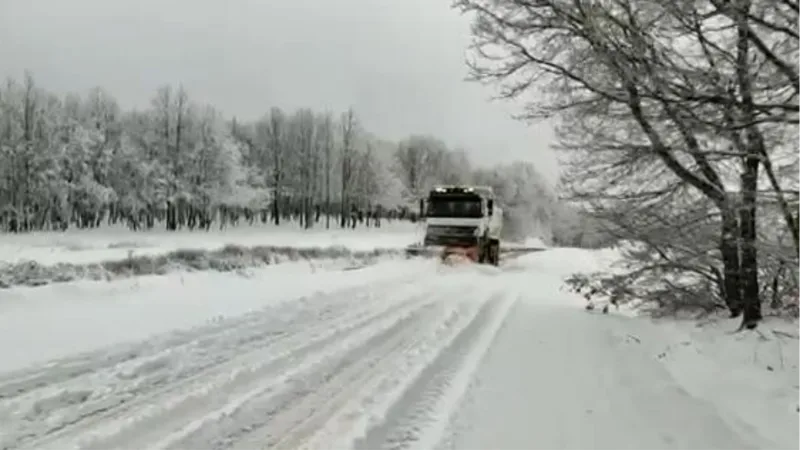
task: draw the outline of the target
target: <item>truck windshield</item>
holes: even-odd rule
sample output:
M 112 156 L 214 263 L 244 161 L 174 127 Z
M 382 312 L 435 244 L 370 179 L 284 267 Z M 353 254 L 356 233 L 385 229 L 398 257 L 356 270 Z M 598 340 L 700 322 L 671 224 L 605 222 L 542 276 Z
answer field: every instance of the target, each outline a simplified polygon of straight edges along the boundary
M 483 216 L 481 200 L 472 198 L 433 198 L 429 198 L 427 209 L 427 216 L 437 218 L 453 217 L 458 218 L 479 218 Z

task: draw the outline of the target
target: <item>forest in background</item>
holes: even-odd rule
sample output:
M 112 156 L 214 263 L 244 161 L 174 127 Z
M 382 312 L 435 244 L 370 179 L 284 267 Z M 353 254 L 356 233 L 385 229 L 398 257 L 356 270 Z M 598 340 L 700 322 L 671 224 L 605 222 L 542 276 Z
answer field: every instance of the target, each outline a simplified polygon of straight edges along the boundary
M 261 119 L 247 122 L 224 116 L 212 105 L 195 103 L 184 88 L 166 85 L 156 90 L 148 108 L 141 110 L 123 110 L 112 94 L 99 87 L 82 94 L 57 95 L 37 85 L 32 74 L 26 73 L 22 80 L 8 79 L 0 89 L 0 230 L 7 232 L 92 228 L 107 224 L 123 224 L 136 231 L 160 227 L 168 230 L 224 228 L 241 222 L 281 224 L 286 221 L 299 222 L 302 227 L 332 227 L 379 226 L 381 220 L 417 220 L 419 199 L 435 184 L 475 183 L 493 186 L 507 211 L 506 236 L 519 239 L 531 235 L 580 245 L 586 234 L 576 213 L 564 214 L 554 192 L 531 163 L 519 162 L 488 167 L 474 167 L 465 151 L 451 148 L 435 136 L 411 135 L 399 142 L 384 140 L 363 128 L 356 111 L 321 112 L 308 108 L 289 111 L 267 106 Z M 576 225 L 569 234 L 562 229 L 552 237 L 552 219 L 563 216 Z

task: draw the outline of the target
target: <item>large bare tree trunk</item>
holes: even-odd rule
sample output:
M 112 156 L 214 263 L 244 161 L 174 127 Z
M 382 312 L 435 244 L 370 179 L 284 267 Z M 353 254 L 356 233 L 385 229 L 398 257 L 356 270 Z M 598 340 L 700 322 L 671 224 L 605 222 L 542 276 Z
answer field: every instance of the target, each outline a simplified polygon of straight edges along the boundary
M 750 31 L 748 25 L 748 15 L 751 9 L 751 0 L 738 0 L 735 15 L 737 30 L 736 77 L 742 104 L 742 118 L 747 125 L 745 132 L 745 140 L 746 152 L 740 177 L 740 186 L 742 193 L 742 206 L 740 212 L 743 315 L 742 328 L 754 329 L 762 318 L 760 292 L 758 275 L 757 228 L 758 174 L 762 154 L 766 153 L 764 141 L 756 123 L 756 115 L 752 90 L 752 81 L 750 63 Z
M 742 196 L 742 206 L 740 210 L 741 256 L 743 318 L 742 327 L 753 329 L 762 318 L 760 292 L 758 274 L 758 259 L 756 242 L 757 238 L 756 230 L 757 216 L 757 182 L 759 162 L 757 159 L 749 159 L 745 165 L 745 171 L 741 174 Z
M 739 224 L 734 205 L 729 202 L 723 208 L 722 212 L 720 245 L 719 245 L 723 266 L 723 291 L 722 293 L 723 299 L 730 312 L 731 317 L 738 317 L 742 314 L 741 279 L 740 275 L 741 267 L 738 240 L 740 235 Z

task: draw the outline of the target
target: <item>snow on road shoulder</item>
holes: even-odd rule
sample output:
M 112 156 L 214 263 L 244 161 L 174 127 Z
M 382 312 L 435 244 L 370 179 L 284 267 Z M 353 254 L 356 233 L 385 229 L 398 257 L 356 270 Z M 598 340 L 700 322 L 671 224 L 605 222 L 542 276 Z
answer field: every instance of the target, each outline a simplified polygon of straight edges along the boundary
M 621 338 L 641 345 L 652 357 L 664 365 L 676 382 L 693 395 L 715 405 L 723 417 L 737 427 L 783 446 L 798 447 L 798 360 L 800 355 L 797 322 L 774 318 L 766 320 L 757 331 L 734 332 L 738 327 L 740 319 L 720 319 L 703 321 L 667 319 L 654 320 L 637 314 L 636 310 L 624 307 L 618 312 L 611 308 L 611 314 L 621 314 L 629 317 L 619 331 Z M 555 248 L 542 252 L 523 256 L 507 262 L 507 270 L 520 273 L 518 290 L 524 290 L 526 283 L 529 291 L 550 291 L 549 296 L 531 295 L 527 301 L 566 303 L 582 309 L 586 301 L 576 294 L 562 291 L 554 295 L 558 287 L 544 285 L 575 273 L 589 273 L 611 269 L 620 256 L 615 250 L 586 250 L 566 248 Z M 609 317 L 596 312 L 596 320 L 605 320 Z M 534 277 L 536 273 L 556 275 L 554 277 Z M 575 310 L 581 314 L 591 313 Z
M 355 229 L 334 229 L 314 228 L 306 230 L 291 222 L 279 226 L 269 225 L 241 225 L 223 230 L 199 231 L 182 230 L 170 232 L 164 230 L 132 231 L 122 226 L 110 226 L 84 230 L 73 229 L 63 232 L 36 232 L 21 234 L 0 234 L 0 262 L 36 261 L 41 264 L 69 263 L 84 264 L 126 258 L 130 256 L 148 256 L 159 255 L 181 249 L 214 250 L 229 245 L 252 246 L 289 246 L 297 248 L 328 247 L 342 247 L 352 251 L 368 251 L 377 248 L 402 249 L 419 238 L 420 229 L 418 224 L 403 221 L 383 222 L 380 228 L 369 228 L 361 226 Z
M 693 396 L 713 404 L 734 427 L 743 429 L 783 448 L 798 448 L 798 360 L 800 356 L 797 321 L 769 318 L 755 331 L 733 332 L 739 327 L 740 319 L 693 320 L 655 319 L 638 315 L 635 310 L 623 307 L 619 312 L 611 308 L 611 313 L 624 315 L 618 331 L 620 338 L 647 352 L 647 356 L 660 362 L 680 386 Z M 574 273 L 589 273 L 613 269 L 613 264 L 620 259 L 616 250 L 587 250 L 568 248 L 553 248 L 546 251 L 526 255 L 506 261 L 504 271 L 508 287 L 526 293 L 525 301 L 541 306 L 545 304 L 575 305 L 575 314 L 594 314 L 597 321 L 611 319 L 596 311 L 592 313 L 584 311 L 585 300 L 579 295 L 560 289 L 560 281 Z
M 124 342 L 144 339 L 155 334 L 191 327 L 242 314 L 281 302 L 290 302 L 304 296 L 411 276 L 426 271 L 426 261 L 389 261 L 355 270 L 339 261 L 322 267 L 308 262 L 283 264 L 233 273 L 204 272 L 171 274 L 164 276 L 147 276 L 104 283 L 83 281 L 58 284 L 36 288 L 13 288 L 1 290 L 0 316 L 0 372 L 18 369 L 31 364 Z
M 403 253 L 399 250 L 383 249 L 373 249 L 369 251 L 352 251 L 342 247 L 309 248 L 227 245 L 221 249 L 212 250 L 183 249 L 153 256 L 131 256 L 126 258 L 87 264 L 59 263 L 54 265 L 41 265 L 34 261 L 28 261 L 15 264 L 0 264 L 0 288 L 8 288 L 14 286 L 25 286 L 34 287 L 80 280 L 109 281 L 147 275 L 165 275 L 171 273 L 185 271 L 209 271 L 230 272 L 294 261 L 306 260 L 311 264 L 327 263 L 333 260 L 351 260 L 355 264 L 371 264 L 380 259 L 399 257 Z
M 630 318 L 625 328 L 620 330 L 621 337 L 644 346 L 652 357 L 660 361 L 679 384 L 694 396 L 715 404 L 722 416 L 734 426 L 776 443 L 781 448 L 798 448 L 798 409 L 800 349 L 798 345 L 798 324 L 796 320 L 769 318 L 754 331 L 735 332 L 739 327 L 740 319 L 683 320 L 664 318 L 657 320 L 641 315 L 632 305 L 616 311 L 612 307 L 611 314 L 620 314 Z M 612 269 L 620 254 L 613 250 L 552 249 L 546 252 L 520 258 L 519 264 L 527 270 L 547 271 L 565 276 L 575 273 L 589 273 Z M 559 297 L 580 307 L 585 306 L 585 300 L 578 295 L 564 292 Z M 597 320 L 605 320 L 604 316 L 597 311 Z
M 798 377 L 798 357 L 800 353 L 797 322 L 770 317 L 754 331 L 736 332 L 741 319 L 719 319 L 700 321 L 657 320 L 654 324 L 658 339 L 645 342 L 654 357 L 659 359 L 675 379 L 694 396 L 712 402 L 732 425 L 746 429 L 776 443 L 781 448 L 797 448 L 800 440 L 798 433 Z

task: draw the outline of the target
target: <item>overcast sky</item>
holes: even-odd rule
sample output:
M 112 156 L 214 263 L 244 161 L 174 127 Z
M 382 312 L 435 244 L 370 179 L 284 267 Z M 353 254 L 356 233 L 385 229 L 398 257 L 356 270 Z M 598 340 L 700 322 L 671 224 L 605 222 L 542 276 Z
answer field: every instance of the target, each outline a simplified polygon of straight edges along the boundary
M 353 104 L 365 127 L 384 138 L 397 139 L 412 133 L 429 133 L 468 150 L 477 164 L 523 159 L 536 163 L 540 171 L 555 175 L 555 160 L 549 148 L 553 134 L 547 126 L 534 127 L 511 119 L 512 105 L 489 101 L 492 90 L 463 80 L 468 72 L 463 62 L 469 38 L 468 19 L 450 8 L 450 0 L 0 0 L 0 75 L 21 78 L 24 70 L 31 69 L 40 85 L 56 92 L 83 91 L 100 84 L 114 94 L 123 107 L 146 107 L 159 84 L 182 82 L 193 99 L 212 103 L 227 114 L 247 119 L 259 118 L 273 104 L 289 109 L 302 106 L 339 111 Z

